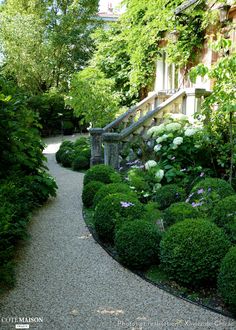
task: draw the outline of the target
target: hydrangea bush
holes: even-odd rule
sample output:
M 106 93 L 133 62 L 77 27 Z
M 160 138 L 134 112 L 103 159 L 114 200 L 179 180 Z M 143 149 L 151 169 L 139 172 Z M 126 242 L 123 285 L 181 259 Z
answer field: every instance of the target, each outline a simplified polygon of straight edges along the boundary
M 184 181 L 189 182 L 195 177 L 201 175 L 202 172 L 210 172 L 210 169 L 208 169 L 210 156 L 208 150 L 205 150 L 203 123 L 199 120 L 190 118 L 182 114 L 175 115 L 171 114 L 162 124 L 153 127 L 148 130 L 147 135 L 154 143 L 155 159 L 147 161 L 145 165 L 145 169 L 155 171 L 155 174 L 159 181 L 167 181 L 165 183 Z

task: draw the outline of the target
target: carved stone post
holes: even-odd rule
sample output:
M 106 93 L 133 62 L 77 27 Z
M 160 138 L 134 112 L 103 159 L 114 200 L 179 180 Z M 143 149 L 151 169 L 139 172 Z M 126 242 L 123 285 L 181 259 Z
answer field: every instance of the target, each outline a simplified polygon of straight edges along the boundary
M 119 169 L 119 150 L 120 134 L 118 133 L 106 133 L 103 135 L 104 147 L 104 163 L 107 165 L 109 165 L 116 169 Z
M 103 136 L 104 130 L 101 128 L 93 128 L 89 130 L 89 131 L 91 138 L 91 153 L 90 166 L 103 163 L 102 146 Z

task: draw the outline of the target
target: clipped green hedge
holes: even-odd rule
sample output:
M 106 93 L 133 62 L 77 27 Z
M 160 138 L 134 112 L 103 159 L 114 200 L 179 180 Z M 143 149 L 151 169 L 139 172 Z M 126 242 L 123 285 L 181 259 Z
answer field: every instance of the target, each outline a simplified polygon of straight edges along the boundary
M 72 168 L 74 171 L 85 170 L 89 168 L 90 164 L 90 163 L 89 159 L 83 156 L 84 155 L 80 155 L 78 156 L 77 156 L 73 159 L 72 164 Z
M 227 305 L 229 305 L 230 309 L 236 314 L 236 246 L 234 246 L 227 253 L 222 261 L 219 274 L 218 277 L 218 291 Z
M 104 185 L 105 184 L 99 181 L 92 181 L 83 187 L 82 198 L 83 203 L 85 207 L 89 208 L 92 207 L 92 206 L 94 202 L 94 197 L 99 190 L 100 190 Z
M 92 167 L 87 171 L 84 177 L 84 185 L 85 185 L 92 181 L 99 181 L 107 184 L 109 183 L 116 182 L 120 182 L 121 180 L 121 178 L 119 174 L 115 169 L 110 166 L 102 164 L 100 164 Z
M 93 204 L 94 207 L 104 198 L 109 195 L 116 193 L 125 193 L 132 194 L 132 192 L 130 188 L 127 184 L 123 183 L 112 183 L 106 185 L 99 190 L 94 197 Z
M 230 243 L 223 231 L 214 224 L 208 220 L 202 219 L 186 219 L 170 227 L 165 234 L 160 244 L 160 257 L 162 265 L 167 275 L 178 282 L 187 285 L 196 287 L 204 285 L 211 284 L 216 280 L 219 271 L 220 265 L 222 259 L 230 248 Z
M 155 198 L 155 201 L 159 204 L 159 208 L 162 210 L 165 209 L 171 205 L 171 204 L 182 201 L 185 199 L 186 194 L 183 188 L 175 184 L 170 184 L 166 185 L 157 190 Z
M 235 244 L 236 242 L 236 195 L 232 195 L 225 198 L 218 202 L 215 206 L 212 212 L 211 216 L 213 220 L 219 227 L 223 228 L 230 240 Z
M 119 260 L 125 265 L 132 268 L 141 269 L 145 268 L 150 265 L 159 263 L 159 246 L 161 238 L 161 234 L 158 230 L 157 226 L 143 220 L 139 220 L 135 221 L 129 222 L 123 224 L 117 231 L 115 235 L 115 247 L 119 257 Z
M 195 218 L 199 217 L 199 213 L 197 209 L 192 206 L 192 205 L 185 202 L 178 202 L 180 203 L 175 203 L 171 205 L 166 209 L 164 210 L 163 215 L 163 219 L 165 228 L 170 226 L 176 223 L 186 219 Z
M 94 217 L 94 221 L 95 229 L 100 238 L 104 241 L 108 241 L 113 242 L 114 236 L 115 226 L 119 225 L 125 221 L 142 218 L 143 212 L 143 205 L 134 197 L 128 194 L 117 193 L 115 194 L 109 195 L 100 201 L 97 206 L 95 210 Z

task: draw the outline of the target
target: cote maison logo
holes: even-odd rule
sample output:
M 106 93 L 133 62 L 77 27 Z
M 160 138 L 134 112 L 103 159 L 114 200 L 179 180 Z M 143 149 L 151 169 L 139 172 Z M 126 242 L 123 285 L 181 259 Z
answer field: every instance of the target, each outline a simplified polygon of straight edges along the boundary
M 43 323 L 43 317 L 13 317 L 7 316 L 9 317 L 1 317 L 1 324 L 2 326 L 11 324 L 15 326 L 13 327 L 16 329 L 30 329 L 30 324 L 37 323 Z

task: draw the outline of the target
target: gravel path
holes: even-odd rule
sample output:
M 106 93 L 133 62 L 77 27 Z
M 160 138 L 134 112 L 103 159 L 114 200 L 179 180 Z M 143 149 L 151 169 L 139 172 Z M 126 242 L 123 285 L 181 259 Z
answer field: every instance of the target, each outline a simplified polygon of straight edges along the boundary
M 197 329 L 236 329 L 236 322 L 232 320 L 176 298 L 144 281 L 118 264 L 94 241 L 84 223 L 82 216 L 82 205 L 81 198 L 83 175 L 63 168 L 56 164 L 53 153 L 48 153 L 48 164 L 51 174 L 56 178 L 59 188 L 57 198 L 49 202 L 35 214 L 29 227 L 31 238 L 19 251 L 17 273 L 17 284 L 15 288 L 0 298 L 0 329 L 15 329 L 16 324 L 21 324 L 30 320 L 22 320 L 18 318 L 33 318 L 35 322 L 29 322 L 29 329 L 58 330 L 70 329 L 75 330 L 108 330 L 123 329 L 136 330 L 163 329 L 167 330 L 184 329 L 192 330 Z M 46 152 L 53 152 L 53 148 L 58 147 L 56 141 L 54 147 L 50 145 Z

